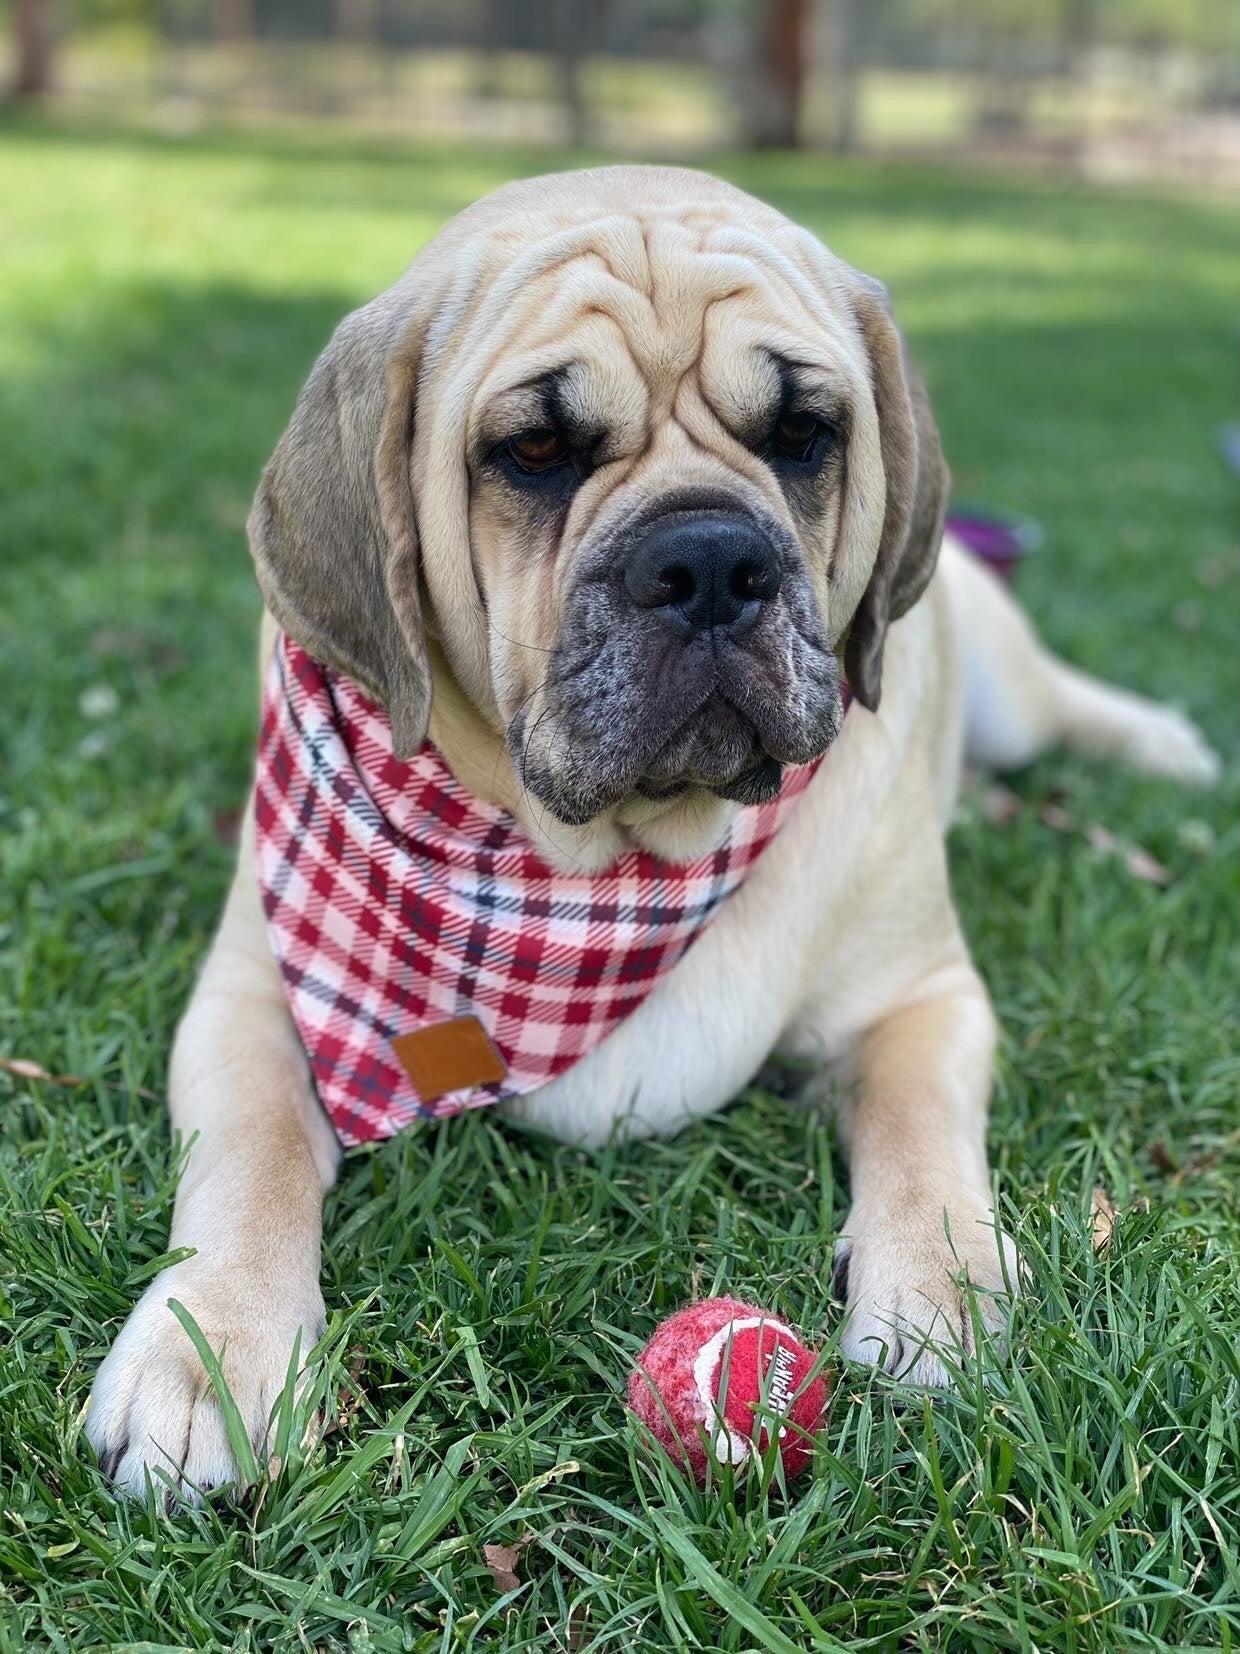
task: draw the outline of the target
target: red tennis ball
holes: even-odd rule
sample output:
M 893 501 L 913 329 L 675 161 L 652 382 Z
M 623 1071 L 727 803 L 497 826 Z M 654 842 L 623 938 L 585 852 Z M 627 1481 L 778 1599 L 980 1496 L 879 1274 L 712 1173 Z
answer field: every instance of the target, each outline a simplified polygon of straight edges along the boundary
M 726 1297 L 692 1303 L 660 1324 L 642 1354 L 628 1384 L 628 1406 L 669 1453 L 704 1482 L 709 1461 L 744 1465 L 754 1450 L 756 1424 L 758 1452 L 766 1450 L 769 1429 L 776 1429 L 785 1473 L 790 1477 L 804 1469 L 812 1457 L 813 1436 L 822 1426 L 828 1399 L 828 1386 L 822 1374 L 810 1378 L 816 1357 L 791 1327 L 770 1312 Z

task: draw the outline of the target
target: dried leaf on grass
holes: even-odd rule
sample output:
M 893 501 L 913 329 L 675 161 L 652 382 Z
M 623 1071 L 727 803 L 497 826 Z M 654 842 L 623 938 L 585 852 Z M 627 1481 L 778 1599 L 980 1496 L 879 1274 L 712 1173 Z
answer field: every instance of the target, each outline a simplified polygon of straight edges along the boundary
M 1160 885 L 1170 884 L 1173 876 L 1170 870 L 1142 847 L 1123 839 L 1101 824 L 1081 825 L 1073 814 L 1052 798 L 1037 805 L 1037 817 L 1042 824 L 1055 831 L 1066 834 L 1082 833 L 1091 847 L 1100 853 L 1118 857 L 1132 876 L 1142 881 Z M 996 784 L 987 788 L 982 796 L 982 813 L 992 825 L 1003 828 L 1019 817 L 1025 809 L 1024 801 L 1007 787 Z
M 348 1352 L 349 1358 L 346 1373 L 346 1381 L 339 1384 L 334 1408 L 325 1419 L 323 1430 L 324 1436 L 348 1429 L 353 1419 L 361 1410 L 367 1399 L 367 1393 L 361 1381 L 366 1367 L 366 1351 L 362 1345 L 353 1345 Z
M 1170 882 L 1172 877 L 1170 870 L 1142 848 L 1122 840 L 1101 825 L 1093 824 L 1086 829 L 1086 838 L 1093 848 L 1104 854 L 1115 854 L 1121 856 L 1129 872 L 1135 877 L 1143 881 L 1162 885 Z
M 1120 1215 L 1103 1186 L 1094 1186 L 1091 1199 L 1091 1220 L 1092 1242 L 1094 1251 L 1100 1253 L 1106 1250 L 1110 1243 L 1113 1231 Z
M 0 1057 L 0 1070 L 21 1078 L 43 1082 L 64 1087 L 77 1088 L 91 1083 L 91 1077 L 64 1073 L 60 1074 L 52 1073 L 42 1065 L 30 1059 Z M 150 1101 L 161 1101 L 159 1094 L 142 1087 L 134 1087 L 133 1094 Z
M 534 1539 L 534 1534 L 526 1534 L 514 1545 L 497 1545 L 489 1544 L 483 1546 L 483 1558 L 494 1579 L 497 1588 L 503 1595 L 514 1590 L 521 1584 L 517 1568 L 522 1550 Z
M 1158 1170 L 1178 1183 L 1202 1176 L 1216 1169 L 1223 1161 L 1230 1149 L 1240 1142 L 1240 1131 L 1233 1133 L 1218 1146 L 1187 1157 L 1179 1157 L 1160 1139 L 1153 1140 L 1146 1146 L 1151 1159 Z
M 1165 1174 L 1175 1174 L 1179 1169 L 1178 1163 L 1165 1144 L 1160 1140 L 1156 1139 L 1151 1141 L 1148 1146 L 1148 1152 L 1156 1168 Z
M 1064 833 L 1073 833 L 1077 827 L 1076 818 L 1059 804 L 1052 802 L 1045 802 L 1039 807 L 1038 815 L 1043 824 L 1056 831 Z
M 1139 846 L 1129 845 L 1124 848 L 1123 857 L 1125 866 L 1133 876 L 1143 881 L 1163 885 L 1169 884 L 1172 879 L 1171 871 Z
M 212 829 L 217 842 L 228 848 L 236 847 L 240 840 L 243 812 L 239 807 L 218 808 L 212 815 Z
M 1014 820 L 1021 814 L 1024 807 L 1022 799 L 1008 787 L 996 783 L 987 787 L 982 794 L 982 812 L 988 822 L 997 827 L 1004 827 Z
M 88 1083 L 84 1077 L 70 1074 L 53 1074 L 37 1062 L 28 1059 L 0 1057 L 0 1069 L 22 1078 L 45 1081 L 52 1084 L 63 1086 L 75 1087 Z

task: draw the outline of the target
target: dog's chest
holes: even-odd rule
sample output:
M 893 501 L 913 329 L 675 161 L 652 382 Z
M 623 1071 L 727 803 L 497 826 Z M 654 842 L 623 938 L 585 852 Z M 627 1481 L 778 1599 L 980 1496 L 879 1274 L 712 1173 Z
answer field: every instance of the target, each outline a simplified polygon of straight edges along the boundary
M 634 1136 L 665 1135 L 726 1105 L 754 1075 L 796 1016 L 830 898 L 801 874 L 815 845 L 814 796 L 827 780 L 819 776 L 797 817 L 674 970 L 602 1044 L 550 1084 L 500 1105 L 503 1113 L 563 1140 L 592 1145 L 604 1143 L 615 1130 Z

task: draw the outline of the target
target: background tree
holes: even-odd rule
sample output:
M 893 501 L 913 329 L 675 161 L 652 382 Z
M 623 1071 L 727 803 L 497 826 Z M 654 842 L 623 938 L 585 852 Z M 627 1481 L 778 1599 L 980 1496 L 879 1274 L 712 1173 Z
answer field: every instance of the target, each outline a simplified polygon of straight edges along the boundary
M 211 0 L 211 17 L 213 34 L 218 41 L 228 43 L 245 42 L 253 39 L 255 23 L 253 0 Z
M 859 131 L 861 18 L 859 14 L 861 0 L 829 0 L 824 18 L 830 79 L 827 94 L 829 106 L 829 128 L 825 139 L 830 147 L 841 153 L 851 152 L 857 147 Z
M 806 77 L 811 9 L 810 0 L 760 0 L 749 106 L 749 143 L 756 148 L 796 148 L 801 142 L 801 109 Z
M 51 0 L 14 0 L 13 17 L 15 36 L 15 71 L 12 90 L 20 99 L 38 99 L 50 90 L 52 80 L 53 36 Z
M 553 60 L 558 97 L 563 111 L 567 141 L 575 148 L 589 143 L 593 136 L 592 109 L 583 84 L 583 69 L 590 56 L 597 50 L 607 22 L 609 0 L 547 0 L 544 10 L 547 49 Z

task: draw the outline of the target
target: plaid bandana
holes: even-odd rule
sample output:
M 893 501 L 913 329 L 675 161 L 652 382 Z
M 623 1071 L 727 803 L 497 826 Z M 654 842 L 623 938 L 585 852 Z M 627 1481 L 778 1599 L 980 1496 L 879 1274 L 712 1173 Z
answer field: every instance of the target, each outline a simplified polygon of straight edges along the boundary
M 628 851 L 603 874 L 564 874 L 543 862 L 512 815 L 465 790 L 429 742 L 407 762 L 393 757 L 387 713 L 344 676 L 326 669 L 284 634 L 275 647 L 265 691 L 256 787 L 257 867 L 270 938 L 324 1107 L 344 1145 L 388 1137 L 416 1117 L 441 1117 L 535 1090 L 594 1049 L 676 964 L 767 847 L 818 764 L 788 770 L 778 799 L 739 810 L 721 847 L 685 865 L 671 865 L 644 851 Z M 403 1040 L 460 1018 L 492 1077 L 438 1094 L 398 1052 Z

